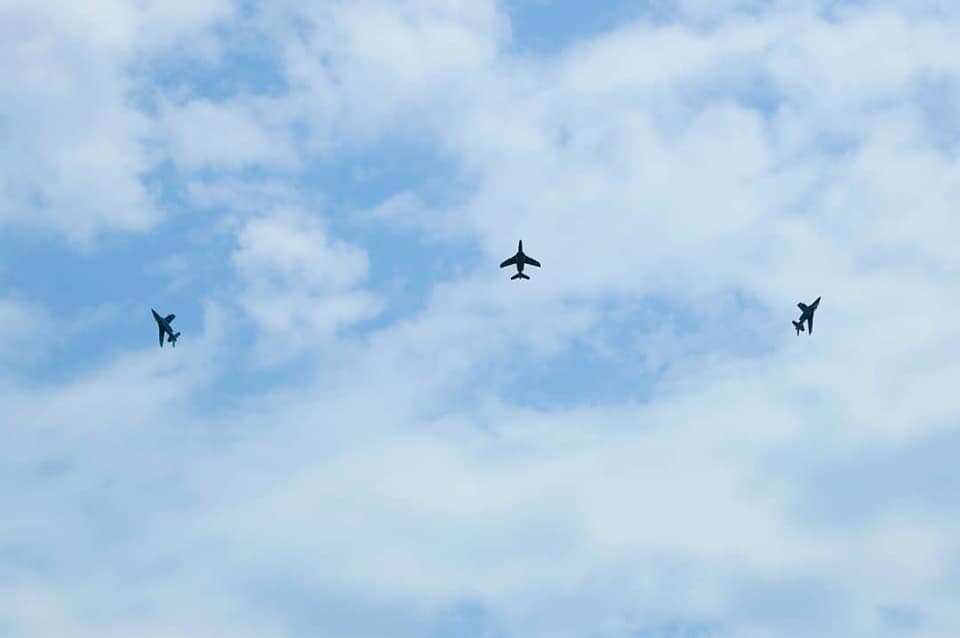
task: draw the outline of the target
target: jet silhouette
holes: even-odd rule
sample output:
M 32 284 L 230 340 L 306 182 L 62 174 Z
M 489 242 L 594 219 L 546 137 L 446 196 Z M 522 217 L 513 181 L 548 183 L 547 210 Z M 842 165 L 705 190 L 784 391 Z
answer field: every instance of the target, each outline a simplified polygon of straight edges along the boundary
M 797 304 L 801 312 L 800 318 L 795 322 L 793 324 L 797 331 L 798 336 L 804 329 L 803 324 L 805 320 L 807 323 L 807 331 L 810 336 L 813 332 L 813 321 L 814 315 L 819 305 L 821 298 L 819 297 L 809 306 L 801 302 Z
M 169 342 L 175 347 L 177 339 L 180 335 L 179 331 L 175 333 L 169 324 L 175 319 L 176 315 L 172 314 L 162 318 L 155 310 L 151 309 L 154 318 L 158 325 L 159 331 L 159 341 L 161 349 L 164 343 L 164 336 L 166 333 Z
M 527 264 L 537 267 L 541 267 L 541 263 L 524 254 L 522 240 L 519 240 L 518 252 L 512 257 L 501 263 L 500 267 L 503 268 L 512 265 L 516 265 L 518 272 L 510 280 L 525 279 L 530 279 L 530 277 L 524 274 L 524 266 Z

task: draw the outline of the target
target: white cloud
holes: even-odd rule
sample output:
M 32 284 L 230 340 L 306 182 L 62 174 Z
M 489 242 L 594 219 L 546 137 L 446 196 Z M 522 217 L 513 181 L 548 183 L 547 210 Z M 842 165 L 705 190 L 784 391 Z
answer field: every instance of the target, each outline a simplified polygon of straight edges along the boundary
M 87 242 L 103 230 L 143 231 L 162 216 L 142 179 L 156 161 L 144 144 L 152 129 L 152 122 L 133 102 L 136 78 L 129 72 L 137 62 L 169 47 L 203 39 L 192 37 L 213 21 L 230 16 L 231 6 L 222 0 L 208 0 L 192 4 L 190 9 L 169 10 L 164 3 L 132 4 L 110 0 L 76 4 L 3 3 L 0 10 L 0 69 L 5 80 L 0 91 L 0 116 L 6 153 L 0 167 L 0 223 L 37 226 L 64 232 L 72 239 Z
M 238 247 L 231 258 L 244 287 L 239 302 L 263 333 L 262 352 L 269 358 L 281 357 L 304 346 L 331 339 L 341 328 L 376 315 L 379 308 L 378 299 L 361 288 L 369 267 L 366 254 L 362 250 L 329 237 L 321 222 L 304 214 L 293 212 L 281 212 L 248 221 L 238 233 Z
M 424 116 L 426 112 L 438 117 L 449 115 L 447 104 L 457 97 L 454 89 L 468 77 L 482 71 L 496 59 L 507 32 L 507 21 L 493 1 L 404 0 L 393 2 L 366 0 L 358 2 L 334 2 L 321 5 L 274 3 L 265 12 L 264 29 L 282 45 L 284 70 L 296 108 L 309 123 L 310 143 L 315 150 L 372 141 L 384 134 L 422 136 L 424 126 L 432 129 L 442 124 Z M 298 25 L 299 38 L 288 38 L 290 23 Z
M 188 170 L 214 169 L 223 170 L 236 170 L 253 165 L 271 168 L 295 168 L 299 162 L 289 138 L 287 117 L 271 112 L 281 106 L 270 100 L 255 100 L 245 103 L 234 101 L 217 103 L 202 99 L 165 107 L 163 117 L 165 132 L 161 139 L 170 145 L 170 154 L 179 165 Z
M 0 334 L 0 363 L 16 363 L 31 359 L 42 351 L 53 332 L 53 323 L 47 314 L 43 309 L 22 300 L 8 297 L 0 299 L 0 325 L 4 326 Z

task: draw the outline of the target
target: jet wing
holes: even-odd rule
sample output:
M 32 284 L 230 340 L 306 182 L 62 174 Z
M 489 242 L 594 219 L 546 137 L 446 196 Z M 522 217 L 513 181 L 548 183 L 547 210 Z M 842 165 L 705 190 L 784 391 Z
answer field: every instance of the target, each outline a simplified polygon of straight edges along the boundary
M 159 341 L 161 349 L 163 347 L 164 339 L 164 331 L 162 326 L 158 326 L 159 334 Z
M 811 314 L 808 319 L 808 334 L 812 335 L 813 331 L 813 315 Z
M 807 305 L 801 302 L 802 303 L 798 303 L 798 307 L 802 312 L 806 312 L 809 308 Z
M 175 314 L 171 314 L 164 318 L 164 319 L 168 324 L 173 321 L 176 317 L 176 315 Z
M 515 265 L 517 262 L 517 257 L 516 255 L 504 261 L 500 264 L 500 268 L 503 268 L 511 265 Z
M 536 260 L 525 255 L 524 256 L 524 262 L 527 264 L 537 267 L 541 267 L 541 263 Z

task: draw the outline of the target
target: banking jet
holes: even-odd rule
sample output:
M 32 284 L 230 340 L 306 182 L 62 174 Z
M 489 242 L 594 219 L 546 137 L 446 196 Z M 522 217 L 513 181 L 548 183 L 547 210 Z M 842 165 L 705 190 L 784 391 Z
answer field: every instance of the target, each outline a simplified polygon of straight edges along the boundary
M 524 254 L 522 240 L 520 240 L 518 247 L 518 252 L 512 257 L 501 263 L 500 267 L 502 268 L 513 265 L 517 266 L 517 273 L 510 280 L 527 279 L 531 278 L 524 274 L 524 266 L 528 264 L 539 268 L 542 265 L 538 261 Z
M 165 317 L 161 317 L 155 310 L 151 309 L 154 318 L 158 325 L 159 331 L 159 341 L 161 349 L 164 343 L 164 336 L 166 335 L 169 343 L 170 343 L 175 347 L 177 340 L 181 333 L 177 332 L 174 332 L 170 324 L 175 319 L 175 315 L 171 314 Z
M 798 321 L 792 322 L 797 332 L 797 335 L 804 331 L 804 321 L 807 321 L 807 331 L 809 335 L 812 335 L 813 329 L 813 321 L 814 315 L 819 305 L 821 299 L 819 296 L 813 303 L 809 305 L 802 303 L 798 303 L 798 306 L 802 313 Z

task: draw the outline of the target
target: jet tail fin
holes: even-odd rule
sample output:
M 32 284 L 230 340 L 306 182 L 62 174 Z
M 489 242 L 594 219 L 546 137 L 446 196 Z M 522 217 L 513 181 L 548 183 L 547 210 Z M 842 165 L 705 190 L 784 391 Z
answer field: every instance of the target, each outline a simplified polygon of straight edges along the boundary
M 529 280 L 530 278 L 529 276 L 523 273 L 518 272 L 518 273 L 511 277 L 511 280 L 515 280 L 520 279 Z

